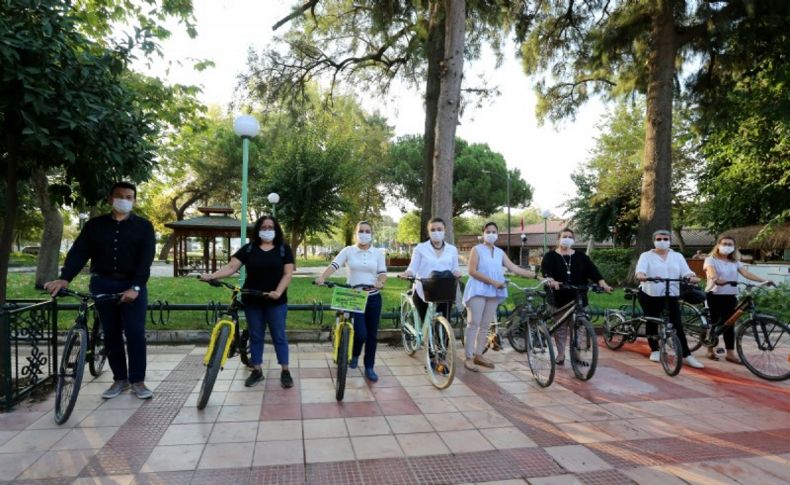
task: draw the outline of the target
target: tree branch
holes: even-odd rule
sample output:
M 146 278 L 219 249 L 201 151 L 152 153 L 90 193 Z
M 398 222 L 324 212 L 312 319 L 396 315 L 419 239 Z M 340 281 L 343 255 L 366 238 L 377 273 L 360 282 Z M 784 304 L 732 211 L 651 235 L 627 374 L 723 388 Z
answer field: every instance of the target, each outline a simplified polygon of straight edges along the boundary
M 287 16 L 277 22 L 272 26 L 272 30 L 275 31 L 280 27 L 285 24 L 298 17 L 308 10 L 310 10 L 313 17 L 315 17 L 314 10 L 316 6 L 320 0 L 308 0 L 301 6 L 297 8 L 291 13 Z

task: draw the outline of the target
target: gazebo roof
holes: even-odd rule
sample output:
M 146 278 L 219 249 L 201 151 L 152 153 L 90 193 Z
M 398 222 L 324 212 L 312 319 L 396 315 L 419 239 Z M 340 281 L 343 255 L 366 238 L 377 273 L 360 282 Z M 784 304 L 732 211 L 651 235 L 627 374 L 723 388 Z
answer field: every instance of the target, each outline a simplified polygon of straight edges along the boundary
M 240 228 L 241 224 L 240 220 L 227 216 L 199 216 L 193 218 L 171 222 L 164 226 L 178 231 L 188 231 L 192 230 L 226 232 L 240 232 Z M 252 231 L 254 224 L 252 223 L 248 223 L 248 231 Z
M 790 222 L 786 222 L 775 225 L 769 229 L 763 237 L 758 240 L 757 237 L 761 231 L 765 228 L 765 225 L 754 225 L 731 229 L 722 233 L 722 236 L 726 235 L 734 238 L 739 246 L 746 249 L 759 249 L 763 250 L 786 249 L 790 249 Z

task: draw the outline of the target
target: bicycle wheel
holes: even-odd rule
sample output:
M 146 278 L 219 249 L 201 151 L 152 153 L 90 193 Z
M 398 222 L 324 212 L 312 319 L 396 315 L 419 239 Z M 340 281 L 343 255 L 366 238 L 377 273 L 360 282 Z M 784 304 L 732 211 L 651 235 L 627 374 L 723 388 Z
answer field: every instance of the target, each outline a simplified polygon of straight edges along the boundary
M 673 332 L 669 333 L 665 333 L 659 342 L 660 348 L 660 361 L 666 374 L 670 376 L 676 376 L 680 371 L 682 367 L 682 351 L 679 337 Z
M 573 323 L 573 328 L 571 336 L 571 344 L 570 349 L 571 363 L 575 376 L 579 379 L 583 381 L 589 380 L 594 375 L 597 365 L 598 353 L 597 340 L 594 329 L 591 322 L 586 319 L 580 319 Z
M 625 317 L 619 313 L 615 312 L 611 312 L 606 315 L 603 327 L 603 339 L 606 346 L 612 350 L 618 350 L 624 345 L 625 341 L 624 329 Z
M 781 381 L 790 379 L 790 326 L 771 317 L 765 316 L 758 316 L 757 318 L 747 321 L 739 327 L 736 337 L 736 346 L 739 357 L 748 369 L 757 376 L 770 381 Z
M 197 404 L 197 408 L 201 410 L 205 408 L 208 402 L 220 369 L 224 350 L 230 337 L 230 328 L 226 325 L 222 325 L 212 349 L 212 353 L 207 365 L 204 378 L 200 388 Z
M 235 343 L 237 350 L 239 354 L 240 360 L 245 367 L 250 367 L 249 358 L 250 353 L 249 344 L 249 332 L 247 328 L 239 332 L 237 322 L 236 331 L 237 334 Z
M 436 388 L 441 389 L 448 388 L 454 379 L 455 369 L 454 361 L 455 359 L 455 339 L 449 322 L 442 316 L 438 316 L 433 319 L 429 326 L 425 340 L 425 345 L 426 367 L 431 382 Z
M 87 348 L 87 331 L 83 328 L 72 328 L 67 335 L 63 353 L 56 378 L 55 410 L 54 415 L 56 423 L 60 425 L 67 421 L 72 412 L 79 393 L 84 371 Z
M 512 348 L 518 352 L 523 353 L 528 350 L 527 337 L 527 322 L 519 318 L 513 318 L 508 325 L 507 335 L 508 341 Z
M 348 326 L 344 324 L 339 327 L 339 336 L 337 362 L 337 374 L 335 383 L 336 393 L 336 401 L 343 401 L 348 365 L 348 357 L 350 341 L 350 331 Z
M 405 351 L 409 356 L 413 356 L 418 348 L 417 339 L 415 333 L 418 326 L 414 320 L 413 307 L 411 303 L 404 300 L 401 304 L 401 309 L 400 313 L 401 319 L 401 331 L 402 343 Z M 413 330 L 409 329 L 406 324 L 410 325 Z
M 697 307 L 682 300 L 680 305 L 681 315 L 681 319 L 689 347 L 692 353 L 700 348 L 703 344 L 708 323 L 705 314 Z
M 95 316 L 88 348 L 87 359 L 89 366 L 89 370 L 92 376 L 97 377 L 102 373 L 106 362 L 107 356 L 102 325 L 99 319 L 98 315 Z
M 553 381 L 555 370 L 555 355 L 551 337 L 545 322 L 537 320 L 531 320 L 525 325 L 526 331 L 526 337 L 525 339 L 527 351 L 528 364 L 536 380 L 541 387 L 548 387 Z

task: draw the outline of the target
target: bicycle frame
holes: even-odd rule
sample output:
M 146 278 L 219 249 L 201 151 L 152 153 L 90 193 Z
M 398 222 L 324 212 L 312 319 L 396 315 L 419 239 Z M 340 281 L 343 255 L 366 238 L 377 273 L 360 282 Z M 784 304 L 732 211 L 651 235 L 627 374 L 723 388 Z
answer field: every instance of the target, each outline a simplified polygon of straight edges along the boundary
M 436 315 L 436 302 L 427 302 L 427 307 L 425 316 L 421 321 L 419 313 L 412 299 L 414 290 L 410 290 L 401 294 L 401 307 L 406 299 L 408 301 L 408 305 L 412 313 L 414 322 L 419 322 L 420 328 L 419 330 L 406 322 L 401 322 L 401 324 L 411 332 L 415 336 L 417 348 L 421 347 L 424 341 L 424 335 L 428 334 L 428 331 L 430 323 Z
M 349 331 L 349 339 L 352 344 L 354 341 L 354 331 L 353 320 L 349 312 L 343 311 L 338 311 L 336 315 L 336 320 L 332 330 L 333 350 L 333 359 L 334 363 L 338 362 L 339 353 L 340 337 L 343 327 L 348 327 Z M 352 358 L 353 346 L 349 344 L 347 352 L 349 361 Z

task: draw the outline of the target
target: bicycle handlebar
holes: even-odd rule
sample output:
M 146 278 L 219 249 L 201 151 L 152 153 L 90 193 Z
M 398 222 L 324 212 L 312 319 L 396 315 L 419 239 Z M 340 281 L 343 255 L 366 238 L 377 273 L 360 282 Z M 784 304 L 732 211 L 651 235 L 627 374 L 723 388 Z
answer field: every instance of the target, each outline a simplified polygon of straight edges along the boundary
M 507 284 L 519 290 L 524 291 L 538 291 L 545 286 L 548 280 L 544 279 L 539 281 L 536 285 L 532 287 L 528 286 L 523 287 L 519 285 L 510 279 L 506 279 Z
M 586 285 L 573 285 L 566 283 L 560 283 L 560 289 L 569 289 L 577 291 L 585 291 L 590 290 L 596 293 L 605 293 L 606 291 L 601 286 L 596 284 Z
M 214 279 L 210 280 L 202 280 L 199 275 L 197 278 L 201 281 L 215 287 L 224 287 L 237 292 L 241 294 L 250 295 L 265 296 L 267 292 L 256 290 L 243 289 L 237 286 L 227 283 L 223 281 Z
M 359 290 L 366 291 L 373 291 L 379 289 L 374 286 L 366 285 L 354 285 L 354 286 L 346 284 L 336 282 L 326 281 L 322 284 L 319 284 L 314 281 L 313 280 L 312 284 L 318 286 L 324 286 L 330 288 L 336 287 L 340 287 Z
M 653 282 L 689 282 L 689 281 L 691 277 L 677 278 L 669 278 L 653 277 L 649 277 L 644 280 L 644 281 Z
M 95 302 L 101 301 L 116 300 L 120 299 L 122 297 L 122 293 L 112 293 L 100 294 L 84 293 L 66 288 L 61 288 L 57 295 L 52 298 L 55 298 L 65 296 L 70 296 L 85 300 L 91 300 Z M 40 285 L 36 285 L 36 289 L 44 290 L 44 287 Z

